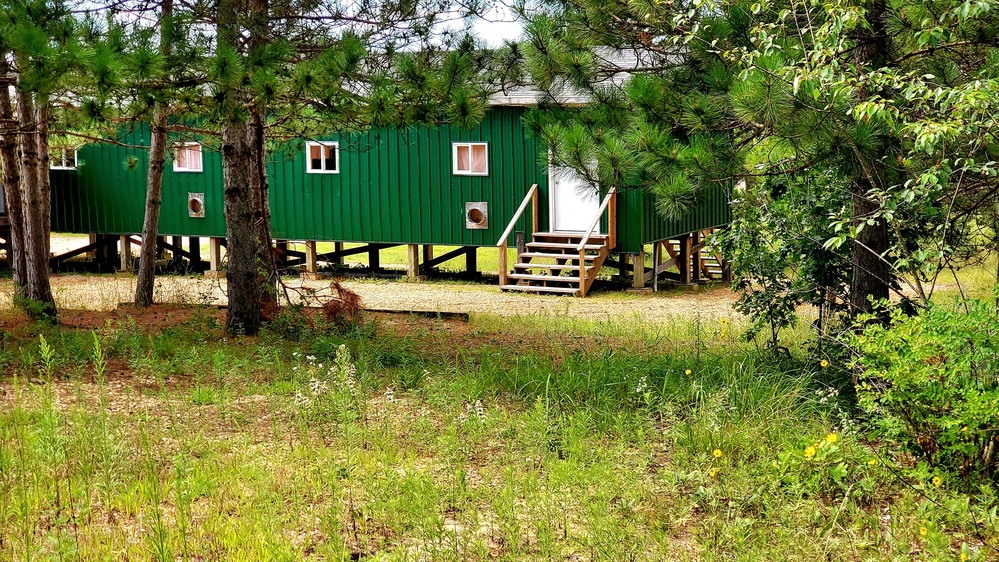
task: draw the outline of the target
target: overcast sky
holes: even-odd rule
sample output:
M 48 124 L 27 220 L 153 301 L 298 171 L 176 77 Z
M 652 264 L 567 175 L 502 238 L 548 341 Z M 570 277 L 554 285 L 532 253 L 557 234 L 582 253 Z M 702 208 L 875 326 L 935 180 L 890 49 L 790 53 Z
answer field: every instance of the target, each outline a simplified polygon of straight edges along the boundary
M 473 24 L 474 33 L 489 47 L 496 47 L 501 46 L 504 40 L 516 40 L 520 38 L 522 31 L 522 25 L 516 21 L 510 10 L 498 1 L 486 14 L 484 18 L 480 19 Z

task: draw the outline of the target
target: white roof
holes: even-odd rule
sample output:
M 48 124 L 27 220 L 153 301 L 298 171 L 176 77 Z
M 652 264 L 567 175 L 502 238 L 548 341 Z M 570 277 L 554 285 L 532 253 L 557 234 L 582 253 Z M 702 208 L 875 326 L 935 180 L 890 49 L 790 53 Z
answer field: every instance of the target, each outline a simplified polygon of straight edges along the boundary
M 605 77 L 594 84 L 599 87 L 622 87 L 638 71 L 661 67 L 671 64 L 679 64 L 682 54 L 671 54 L 645 48 L 633 48 L 617 49 L 607 47 L 592 50 L 598 59 L 599 73 Z M 489 104 L 495 106 L 533 106 L 543 101 L 547 93 L 531 85 L 518 85 L 493 93 L 489 98 Z M 562 81 L 557 81 L 550 89 L 555 102 L 566 105 L 582 105 L 590 101 L 590 94 Z

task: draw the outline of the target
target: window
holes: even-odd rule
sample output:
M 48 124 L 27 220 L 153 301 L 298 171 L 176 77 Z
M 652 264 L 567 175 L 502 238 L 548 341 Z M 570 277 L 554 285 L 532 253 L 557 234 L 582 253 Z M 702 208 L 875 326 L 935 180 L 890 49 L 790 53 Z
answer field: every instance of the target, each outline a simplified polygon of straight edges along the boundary
M 310 142 L 306 143 L 307 160 L 306 164 L 308 173 L 339 173 L 339 150 L 337 142 Z
M 453 173 L 456 175 L 488 175 L 487 143 L 453 143 Z
M 69 149 L 52 149 L 50 155 L 50 169 L 72 170 L 77 168 L 77 151 Z
M 173 168 L 174 172 L 202 172 L 202 155 L 201 144 L 194 142 L 188 142 L 177 148 L 174 155 Z

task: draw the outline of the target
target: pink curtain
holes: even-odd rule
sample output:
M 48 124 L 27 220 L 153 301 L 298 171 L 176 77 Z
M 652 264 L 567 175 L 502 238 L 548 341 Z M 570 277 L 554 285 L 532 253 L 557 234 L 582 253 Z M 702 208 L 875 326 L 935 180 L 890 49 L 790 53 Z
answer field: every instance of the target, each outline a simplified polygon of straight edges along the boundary
M 473 173 L 487 173 L 486 150 L 486 145 L 474 145 L 471 147 L 472 151 L 471 167 L 470 171 Z

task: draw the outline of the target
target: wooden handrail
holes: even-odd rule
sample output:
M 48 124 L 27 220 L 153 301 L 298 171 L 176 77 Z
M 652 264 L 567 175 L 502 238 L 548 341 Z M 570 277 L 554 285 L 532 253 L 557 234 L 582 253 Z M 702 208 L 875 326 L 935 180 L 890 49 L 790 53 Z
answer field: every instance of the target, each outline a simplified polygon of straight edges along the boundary
M 616 188 L 612 187 L 608 192 L 597 211 L 593 220 L 589 228 L 585 233 L 580 243 L 577 245 L 576 250 L 582 252 L 594 231 L 597 227 L 602 216 L 609 206 L 614 202 L 614 211 L 616 211 Z M 609 218 L 608 231 L 608 246 L 610 250 L 616 247 L 616 212 L 612 212 Z
M 527 193 L 524 199 L 498 241 L 497 246 L 499 249 L 499 270 L 500 286 L 506 285 L 508 271 L 507 264 L 507 241 L 509 236 L 512 232 L 521 216 L 529 203 L 532 205 L 532 234 L 538 231 L 538 188 L 537 184 L 533 184 Z
M 537 192 L 538 188 L 537 184 L 533 184 L 527 193 L 524 199 L 506 228 L 502 234 L 498 243 L 497 247 L 501 244 L 505 243 L 507 239 L 515 227 L 516 223 L 523 213 L 529 203 L 532 203 L 534 207 L 532 210 L 532 226 L 537 230 Z

